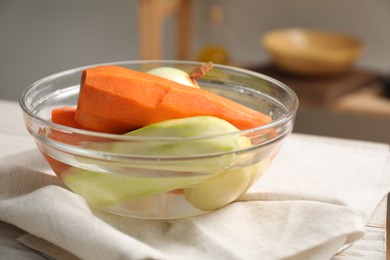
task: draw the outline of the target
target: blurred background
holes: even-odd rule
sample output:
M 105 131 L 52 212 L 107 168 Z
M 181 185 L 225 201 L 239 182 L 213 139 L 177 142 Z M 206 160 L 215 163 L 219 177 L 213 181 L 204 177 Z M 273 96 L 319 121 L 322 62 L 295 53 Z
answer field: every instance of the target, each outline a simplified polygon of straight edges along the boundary
M 298 93 L 301 103 L 296 122 L 295 132 L 306 133 L 390 143 L 390 105 L 388 81 L 390 73 L 390 35 L 387 30 L 390 23 L 390 1 L 386 0 L 330 0 L 326 1 L 314 0 L 276 0 L 272 1 L 258 0 L 237 1 L 233 0 L 85 0 L 81 1 L 75 0 L 60 1 L 50 0 L 0 0 L 0 99 L 16 101 L 23 89 L 36 80 L 54 73 L 75 67 L 104 62 L 139 59 L 164 59 L 209 60 L 250 69 L 271 75 L 290 86 Z M 352 35 L 362 41 L 364 49 L 349 72 L 337 75 L 317 76 L 296 75 L 274 68 L 273 58 L 261 42 L 262 37 L 272 30 L 291 27 L 314 28 Z

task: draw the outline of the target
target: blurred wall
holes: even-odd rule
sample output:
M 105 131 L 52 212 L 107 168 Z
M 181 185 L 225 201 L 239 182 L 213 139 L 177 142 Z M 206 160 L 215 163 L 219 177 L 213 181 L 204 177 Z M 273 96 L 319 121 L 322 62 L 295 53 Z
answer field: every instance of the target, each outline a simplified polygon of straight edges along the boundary
M 18 99 L 21 91 L 31 83 L 45 76 L 70 68 L 91 64 L 118 60 L 137 59 L 137 30 L 136 1 L 120 0 L 111 1 L 103 0 L 68 0 L 64 1 L 54 0 L 0 0 L 0 99 Z
M 137 0 L 65 0 L 0 0 L 0 99 L 17 99 L 22 89 L 34 81 L 53 73 L 74 67 L 96 63 L 120 60 L 138 59 Z M 229 52 L 234 64 L 252 64 L 266 61 L 268 57 L 259 43 L 260 36 L 267 31 L 275 28 L 297 26 L 323 28 L 353 34 L 363 39 L 366 45 L 366 50 L 359 62 L 363 66 L 368 66 L 384 72 L 390 72 L 390 35 L 387 28 L 390 23 L 390 0 L 330 0 L 326 1 L 316 0 L 275 0 L 271 1 L 261 0 L 193 0 L 193 46 L 191 51 L 194 57 L 201 48 L 214 41 L 222 41 Z M 211 26 L 207 11 L 212 4 L 220 7 L 223 15 L 222 28 L 217 31 Z M 172 32 L 172 21 L 168 20 L 165 58 L 174 58 L 174 45 L 170 45 L 169 39 L 174 36 Z
M 388 27 L 390 23 L 390 1 L 386 0 L 329 0 L 325 1 L 321 0 L 275 0 L 271 1 L 261 0 L 246 0 L 242 1 L 232 0 L 209 0 L 204 8 L 204 12 L 199 14 L 198 18 L 202 26 L 197 35 L 198 39 L 196 49 L 206 42 L 222 41 L 228 50 L 233 62 L 238 64 L 253 63 L 265 61 L 268 57 L 260 43 L 260 37 L 266 32 L 275 28 L 298 27 L 320 28 L 354 35 L 362 39 L 367 47 L 359 62 L 363 66 L 367 66 L 390 74 L 390 35 Z M 220 5 L 223 16 L 223 27 L 219 30 L 207 28 L 210 24 L 207 18 L 207 6 Z
M 257 64 L 268 61 L 269 57 L 260 44 L 260 37 L 269 30 L 288 27 L 303 27 L 323 29 L 351 34 L 360 38 L 365 43 L 365 50 L 358 62 L 358 66 L 377 71 L 390 76 L 390 35 L 388 27 L 390 23 L 390 0 L 326 0 L 275 0 L 271 1 L 261 0 L 209 0 L 198 15 L 199 28 L 197 32 L 194 51 L 201 49 L 205 44 L 215 42 L 222 43 L 229 53 L 234 64 Z M 320 107 L 315 109 L 301 106 L 298 112 L 294 131 L 303 133 L 390 143 L 390 117 L 364 114 L 355 114 L 344 112 L 332 112 Z M 223 17 L 222 27 L 213 26 L 207 15 L 210 6 L 218 6 Z M 367 105 L 362 102 L 361 107 Z

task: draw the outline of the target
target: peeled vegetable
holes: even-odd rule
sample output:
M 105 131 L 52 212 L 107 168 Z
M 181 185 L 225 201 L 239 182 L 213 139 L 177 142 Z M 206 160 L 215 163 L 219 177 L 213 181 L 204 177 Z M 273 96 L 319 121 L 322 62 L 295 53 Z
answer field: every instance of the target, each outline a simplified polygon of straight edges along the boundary
M 153 75 L 116 66 L 98 66 L 84 71 L 82 77 L 79 98 L 76 113 L 76 122 L 82 127 L 102 132 L 121 134 L 155 123 L 171 119 L 192 117 L 205 115 L 217 117 L 227 121 L 241 130 L 260 126 L 270 122 L 270 117 L 245 106 L 203 89 L 193 88 Z
M 246 191 L 268 165 L 271 159 L 266 159 L 254 165 L 243 166 L 239 163 L 242 158 L 235 152 L 248 148 L 252 145 L 249 138 L 239 134 L 240 130 L 261 126 L 270 122 L 272 118 L 259 112 L 200 88 L 194 79 L 205 72 L 201 69 L 189 74 L 183 71 L 166 67 L 158 68 L 145 73 L 114 66 L 100 66 L 83 71 L 77 108 L 59 108 L 52 111 L 52 121 L 67 126 L 107 133 L 123 134 L 134 137 L 140 137 L 136 141 L 130 140 L 104 142 L 71 135 L 71 143 L 82 144 L 87 148 L 103 152 L 114 159 L 101 161 L 81 156 L 73 158 L 86 169 L 71 167 L 62 167 L 59 175 L 72 190 L 86 198 L 90 203 L 100 206 L 111 206 L 124 202 L 132 201 L 179 189 L 184 197 L 192 206 L 205 211 L 217 209 L 233 201 Z M 69 135 L 53 132 L 53 139 L 69 138 Z
M 67 107 L 65 106 L 63 107 L 56 108 L 51 111 L 51 119 L 53 123 L 59 124 L 64 126 L 87 130 L 89 130 L 81 126 L 75 121 L 76 107 Z M 48 134 L 51 139 L 61 142 L 69 144 L 78 145 L 81 143 L 88 141 L 91 141 L 95 138 L 88 136 L 82 135 L 72 132 L 59 130 L 59 129 L 52 128 L 48 131 L 42 131 L 42 134 Z
M 207 180 L 200 184 L 198 184 L 192 188 L 187 188 L 183 189 L 186 200 L 195 207 L 205 211 L 212 211 L 228 204 L 238 198 L 247 188 L 252 175 L 255 169 L 252 165 L 247 167 L 228 170 L 222 172 Z
M 209 179 L 203 181 L 199 184 L 193 187 L 185 188 L 184 193 L 186 200 L 195 207 L 205 211 L 211 211 L 222 207 L 230 203 L 235 200 L 245 192 L 260 176 L 269 165 L 272 159 L 268 158 L 256 164 L 240 168 L 225 170 Z
M 173 171 L 191 172 L 212 173 L 222 170 L 234 160 L 235 156 L 233 152 L 241 149 L 244 143 L 250 142 L 248 138 L 240 135 L 238 129 L 224 120 L 215 117 L 207 116 L 194 117 L 168 120 L 147 126 L 127 133 L 126 136 L 143 137 L 143 139 L 137 141 L 99 142 L 89 144 L 89 148 L 116 154 L 122 154 L 139 158 L 146 157 L 160 159 L 156 161 L 151 160 L 147 163 L 137 165 L 137 167 L 152 169 L 163 169 Z M 162 160 L 172 158 L 181 157 L 179 160 Z M 191 159 L 192 156 L 200 157 L 208 156 L 204 158 Z M 111 162 L 103 162 L 106 166 Z M 125 163 L 131 166 L 131 161 Z M 166 137 L 175 139 L 165 140 Z M 113 164 L 118 165 L 115 161 Z M 152 138 L 159 138 L 155 140 Z
M 164 178 L 152 177 L 133 177 L 117 174 L 107 174 L 73 168 L 69 168 L 62 176 L 64 183 L 72 190 L 78 194 L 82 195 L 91 204 L 102 207 L 111 206 L 124 202 L 129 202 L 173 190 L 199 182 L 209 177 L 205 176 L 192 176 Z
M 169 120 L 151 125 L 128 133 L 127 136 L 152 137 L 145 142 L 109 142 L 91 143 L 89 147 L 111 153 L 139 157 L 132 162 L 105 161 L 100 163 L 100 167 L 122 168 L 120 167 L 134 168 L 131 177 L 125 175 L 101 173 L 90 171 L 73 169 L 70 173 L 62 175 L 65 183 L 73 190 L 89 199 L 92 203 L 102 205 L 114 204 L 123 201 L 129 201 L 181 188 L 196 186 L 197 184 L 205 182 L 228 167 L 236 158 L 234 151 L 240 150 L 250 145 L 249 138 L 238 135 L 238 129 L 224 120 L 214 117 L 204 116 Z M 247 186 L 250 178 L 250 174 L 242 174 L 237 170 L 236 182 L 232 185 Z M 85 158 L 77 158 L 84 165 L 95 163 Z M 136 174 L 140 169 L 157 170 L 155 175 L 152 170 L 144 174 Z M 170 141 L 161 141 L 165 137 L 176 137 L 178 142 Z M 142 161 L 143 156 L 159 158 L 155 160 Z M 203 155 L 210 155 L 204 158 L 190 159 L 192 155 L 198 156 Z M 186 160 L 178 159 L 168 160 L 173 157 L 190 157 Z M 201 138 L 209 135 L 217 135 L 213 138 Z M 162 137 L 158 140 L 153 141 L 153 137 Z M 176 176 L 171 172 L 182 172 Z M 218 136 L 218 134 L 232 133 L 231 134 Z M 164 157 L 169 159 L 164 161 Z
M 195 80 L 191 79 L 190 75 L 186 72 L 182 70 L 174 68 L 168 67 L 160 67 L 148 71 L 147 73 L 150 74 L 162 77 L 176 82 L 184 85 L 192 87 L 199 88 L 199 86 Z
M 207 72 L 213 68 L 213 64 L 212 62 L 208 62 L 206 63 L 201 65 L 194 70 L 189 73 L 179 69 L 170 67 L 159 67 L 148 71 L 147 73 L 162 77 L 175 82 L 188 86 L 192 87 L 199 88 L 199 86 L 197 82 L 197 79 L 201 77 L 207 73 Z
M 52 122 L 66 126 L 71 127 L 77 128 L 81 128 L 81 126 L 76 123 L 75 118 L 76 111 L 76 107 L 69 107 L 63 106 L 65 107 L 56 108 L 51 111 L 51 114 Z

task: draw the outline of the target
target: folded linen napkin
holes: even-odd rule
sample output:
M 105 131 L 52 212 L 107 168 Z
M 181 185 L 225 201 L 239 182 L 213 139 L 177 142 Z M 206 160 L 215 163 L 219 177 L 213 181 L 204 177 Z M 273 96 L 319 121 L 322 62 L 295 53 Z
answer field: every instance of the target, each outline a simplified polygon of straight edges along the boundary
M 120 217 L 92 209 L 87 205 L 83 199 L 64 188 L 59 180 L 53 175 L 45 162 L 35 150 L 17 154 L 0 161 L 0 220 L 13 224 L 66 250 L 83 259 L 300 259 L 329 259 L 344 245 L 355 241 L 363 235 L 365 224 L 377 205 L 390 190 L 390 160 L 389 149 L 387 145 L 350 141 L 341 141 L 329 138 L 310 137 L 293 134 L 286 141 L 274 163 L 258 183 L 236 202 L 218 211 L 202 216 L 186 219 L 162 221 L 154 220 L 139 220 Z

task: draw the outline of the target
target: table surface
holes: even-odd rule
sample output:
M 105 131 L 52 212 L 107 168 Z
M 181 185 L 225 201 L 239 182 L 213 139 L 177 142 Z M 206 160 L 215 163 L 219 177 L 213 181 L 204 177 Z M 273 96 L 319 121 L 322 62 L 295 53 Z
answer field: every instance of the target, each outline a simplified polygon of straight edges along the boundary
M 384 198 L 377 208 L 367 224 L 365 236 L 337 255 L 332 259 L 378 259 L 386 259 L 386 232 L 387 198 Z M 0 141 L 3 149 L 0 149 L 0 157 L 9 155 L 32 148 L 35 144 L 24 128 L 21 110 L 16 102 L 10 101 L 0 101 L 0 110 L 2 113 L 0 123 Z M 27 233 L 22 230 L 9 224 L 0 221 L 0 259 L 47 259 L 20 243 L 15 239 Z M 14 143 L 18 143 L 17 147 Z

